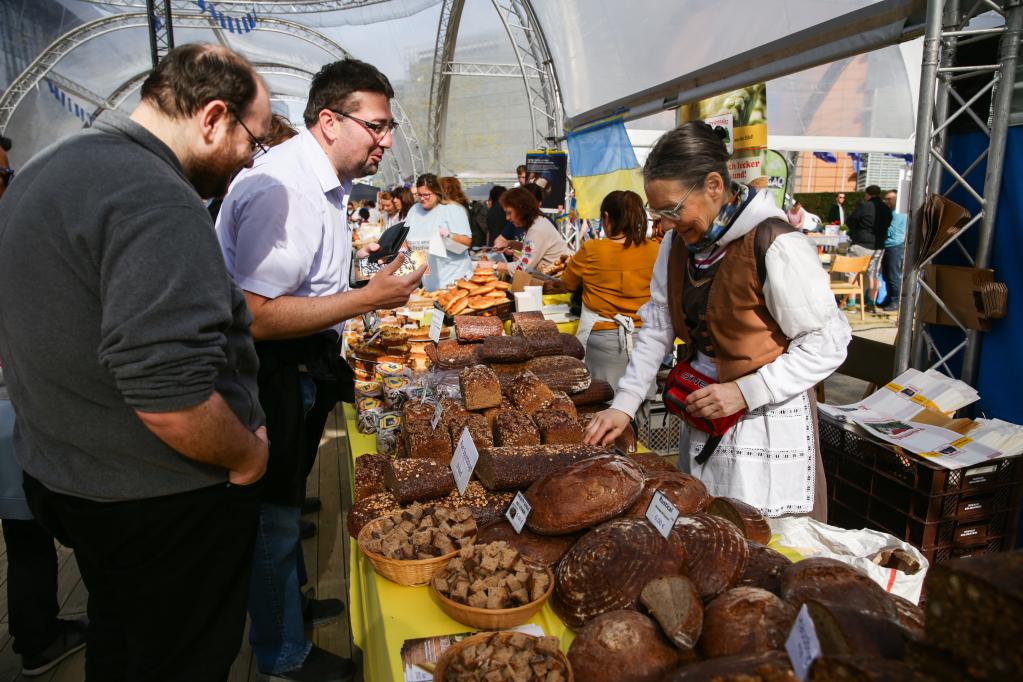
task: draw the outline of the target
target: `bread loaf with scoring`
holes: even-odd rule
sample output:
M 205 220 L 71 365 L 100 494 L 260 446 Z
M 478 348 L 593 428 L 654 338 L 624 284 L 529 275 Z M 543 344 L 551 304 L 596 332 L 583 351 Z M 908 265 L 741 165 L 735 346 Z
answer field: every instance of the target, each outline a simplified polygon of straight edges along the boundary
M 568 652 L 568 656 L 575 679 L 588 682 L 656 682 L 675 667 L 681 659 L 680 652 L 666 642 L 655 624 L 649 617 L 631 610 L 617 610 L 597 616 L 579 630 Z
M 738 587 L 729 590 L 712 600 L 705 608 L 703 630 L 699 645 L 704 658 L 711 658 L 783 648 L 796 616 L 796 610 L 777 596 L 765 590 L 749 587 Z
M 771 541 L 771 528 L 765 516 L 756 508 L 738 499 L 722 497 L 712 499 L 707 509 L 708 513 L 722 518 L 736 525 L 743 533 L 747 539 L 765 545 Z
M 744 572 L 748 561 L 749 552 L 746 540 L 734 525 L 718 517 L 699 513 L 689 516 L 679 516 L 676 522 L 671 535 L 684 545 L 687 556 L 687 574 L 696 586 L 705 602 L 710 600 L 736 585 Z

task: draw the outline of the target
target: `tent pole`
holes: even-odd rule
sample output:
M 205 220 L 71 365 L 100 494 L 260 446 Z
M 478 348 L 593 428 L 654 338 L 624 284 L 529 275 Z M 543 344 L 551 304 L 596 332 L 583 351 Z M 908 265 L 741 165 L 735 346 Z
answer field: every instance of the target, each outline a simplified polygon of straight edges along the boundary
M 1023 30 L 1023 4 L 1018 0 L 1005 8 L 1005 31 L 1001 38 L 1000 68 L 991 107 L 990 144 L 984 183 L 984 211 L 979 228 L 976 256 L 974 266 L 978 268 L 987 268 L 989 264 L 1002 179 L 1007 139 L 1008 126 L 1014 89 L 1021 30 Z M 980 351 L 981 334 L 976 330 L 970 330 L 967 335 L 967 345 L 963 357 L 962 380 L 972 386 L 975 382 Z
M 914 331 L 917 305 L 921 291 L 917 283 L 920 257 L 919 252 L 922 233 L 923 207 L 926 199 L 933 113 L 935 105 L 936 78 L 941 48 L 940 38 L 944 5 L 943 0 L 928 0 L 917 118 L 914 157 L 914 170 L 912 179 L 905 253 L 902 294 L 900 302 L 898 331 L 896 339 L 894 375 L 900 374 L 909 368 L 913 343 Z

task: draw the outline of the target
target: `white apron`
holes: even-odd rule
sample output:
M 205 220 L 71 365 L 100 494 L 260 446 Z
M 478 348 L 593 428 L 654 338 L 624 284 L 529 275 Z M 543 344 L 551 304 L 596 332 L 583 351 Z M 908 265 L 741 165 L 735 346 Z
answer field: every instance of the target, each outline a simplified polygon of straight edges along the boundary
M 622 314 L 617 314 L 611 319 L 606 318 L 592 311 L 583 304 L 576 336 L 585 349 L 589 337 L 596 323 L 601 322 L 609 322 L 617 325 L 619 337 L 622 346 L 626 349 L 628 357 L 631 361 L 633 345 L 633 336 L 636 330 L 634 320 L 629 316 Z

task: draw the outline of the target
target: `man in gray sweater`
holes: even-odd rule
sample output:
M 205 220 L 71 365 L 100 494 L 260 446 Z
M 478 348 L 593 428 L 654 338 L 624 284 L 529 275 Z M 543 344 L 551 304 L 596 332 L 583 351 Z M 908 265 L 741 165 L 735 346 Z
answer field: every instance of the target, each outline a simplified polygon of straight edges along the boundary
M 22 169 L 6 193 L 0 219 L 0 356 L 16 416 L 15 453 L 25 472 L 25 489 L 32 514 L 64 544 L 73 548 L 88 592 L 90 625 L 86 672 L 89 680 L 224 680 L 236 655 L 242 635 L 260 486 L 267 459 L 267 445 L 256 385 L 257 359 L 248 328 L 251 319 L 242 294 L 227 274 L 203 198 L 223 194 L 235 172 L 249 163 L 271 121 L 267 89 L 248 62 L 227 48 L 187 44 L 170 52 L 142 85 L 141 102 L 128 119 L 113 118 L 41 152 Z

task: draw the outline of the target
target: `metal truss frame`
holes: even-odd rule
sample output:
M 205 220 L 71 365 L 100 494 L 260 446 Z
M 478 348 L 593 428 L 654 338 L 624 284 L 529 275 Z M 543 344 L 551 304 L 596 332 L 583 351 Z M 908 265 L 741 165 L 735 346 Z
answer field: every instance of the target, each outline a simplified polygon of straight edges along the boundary
M 518 64 L 484 63 L 450 62 L 444 64 L 442 74 L 452 76 L 473 76 L 527 78 L 538 78 L 538 74 L 530 73 L 523 74 Z
M 450 88 L 450 74 L 447 66 L 453 58 L 461 16 L 465 0 L 443 0 L 439 19 L 434 52 L 429 100 L 427 141 L 430 157 L 430 167 L 436 169 L 440 167 L 440 160 L 445 140 L 448 104 Z
M 146 11 L 148 23 L 152 65 L 154 69 L 165 54 L 174 48 L 173 27 L 173 14 L 171 6 L 171 0 L 146 0 Z
M 215 5 L 225 7 L 233 11 L 250 10 L 270 14 L 292 14 L 326 12 L 364 7 L 381 3 L 389 0 L 292 0 L 288 2 L 273 0 L 214 0 Z M 81 0 L 92 4 L 136 9 L 145 7 L 147 0 Z M 171 0 L 172 8 L 176 11 L 190 11 L 196 8 L 196 0 Z
M 914 161 L 904 273 L 896 352 L 896 375 L 912 366 L 920 369 L 931 367 L 955 376 L 948 363 L 956 354 L 963 352 L 961 379 L 971 385 L 975 383 L 981 340 L 980 332 L 967 328 L 924 280 L 927 267 L 939 253 L 955 244 L 973 267 L 984 268 L 989 265 L 1004 163 L 1008 124 L 1023 22 L 1023 0 L 963 0 L 928 0 Z M 929 193 L 938 193 L 945 172 L 954 180 L 943 196 L 960 187 L 972 196 L 982 208 L 953 239 L 928 258 L 920 258 L 919 249 L 924 204 Z M 954 168 L 945 156 L 948 125 L 965 113 L 988 135 L 989 145 L 965 170 Z M 919 315 L 925 295 L 954 320 L 964 338 L 949 351 L 941 351 Z M 1000 63 L 974 66 L 953 66 L 956 46 L 987 38 L 1000 34 Z M 968 22 L 979 13 L 993 10 L 1003 15 L 1005 26 L 991 29 L 967 29 Z M 969 108 L 988 91 L 993 91 L 989 121 L 983 121 Z M 983 88 L 967 100 L 955 90 L 959 81 L 986 78 Z M 982 196 L 964 179 L 987 158 Z M 972 254 L 960 238 L 976 227 L 978 244 Z
M 23 71 L 0 97 L 0 132 L 5 131 L 12 115 L 28 92 L 32 91 L 45 78 L 50 78 L 68 92 L 97 107 L 96 116 L 105 108 L 117 108 L 129 94 L 140 86 L 148 72 L 139 73 L 121 85 L 105 98 L 54 72 L 54 67 L 76 47 L 118 30 L 149 27 L 148 13 L 134 12 L 103 17 L 77 27 L 55 40 Z M 289 35 L 315 45 L 336 58 L 343 58 L 351 56 L 343 47 L 322 34 L 303 25 L 283 19 L 256 15 L 256 29 Z M 425 168 L 422 151 L 412 123 L 396 98 L 392 103 L 392 111 L 399 125 L 398 132 L 410 160 L 411 168 L 404 173 L 393 154 L 389 155 L 395 179 L 406 181 Z M 194 11 L 187 13 L 174 13 L 173 20 L 178 27 L 219 29 L 209 16 Z M 282 64 L 260 63 L 262 73 L 281 73 L 311 80 L 313 74 L 303 69 Z M 216 37 L 224 43 L 223 33 Z

